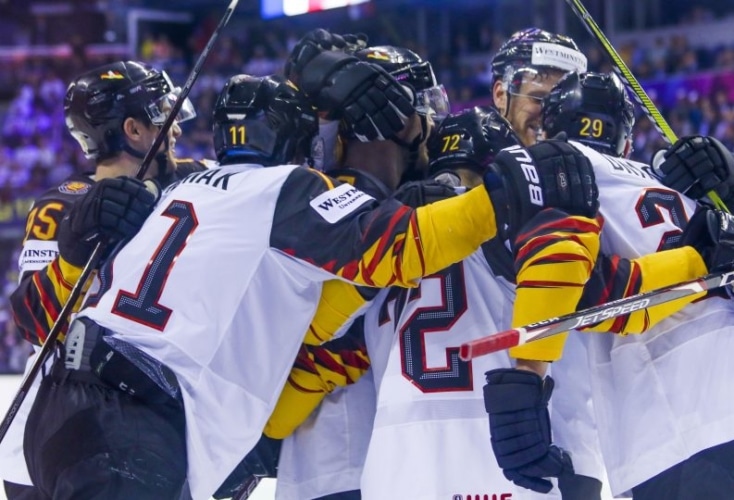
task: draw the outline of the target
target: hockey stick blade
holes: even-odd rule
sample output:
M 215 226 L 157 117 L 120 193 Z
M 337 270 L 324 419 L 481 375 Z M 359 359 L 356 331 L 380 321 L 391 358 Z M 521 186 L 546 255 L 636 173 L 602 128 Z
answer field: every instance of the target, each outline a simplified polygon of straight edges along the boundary
M 634 75 L 609 40 L 584 6 L 581 0 L 565 0 L 571 9 L 584 25 L 586 29 L 600 44 L 613 63 L 614 70 L 624 83 L 647 116 L 666 141 L 672 144 L 678 140 L 677 136 L 645 91 Z M 724 211 L 729 211 L 717 193 L 710 190 L 707 194 L 716 207 Z
M 77 281 L 72 288 L 68 299 L 60 311 L 33 363 L 20 385 L 0 425 L 0 443 L 2 442 L 15 417 L 39 372 L 51 355 L 55 348 L 62 328 L 72 311 L 73 307 L 79 299 L 84 285 L 98 265 L 105 246 L 102 242 L 98 242 L 94 248 Z M 231 0 L 224 15 L 195 64 L 178 98 L 172 107 L 167 118 L 141 163 L 136 175 L 137 179 L 143 179 L 147 169 L 167 134 L 199 74 L 205 61 L 222 30 L 229 20 L 239 0 Z
M 583 327 L 640 310 L 724 286 L 734 284 L 734 264 L 730 264 L 727 269 L 692 280 L 624 298 L 565 315 L 493 334 L 460 345 L 459 355 L 462 360 L 467 361 L 481 356 Z

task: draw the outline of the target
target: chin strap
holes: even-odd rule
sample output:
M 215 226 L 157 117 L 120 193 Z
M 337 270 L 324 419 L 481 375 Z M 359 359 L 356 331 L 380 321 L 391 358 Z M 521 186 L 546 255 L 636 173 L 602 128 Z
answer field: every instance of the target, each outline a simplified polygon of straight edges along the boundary
M 164 149 L 155 155 L 155 160 L 158 166 L 156 175 L 154 177 L 161 185 L 165 185 L 168 178 L 167 165 L 168 167 L 168 158 L 167 153 L 170 146 L 170 142 L 168 136 L 164 140 Z M 135 158 L 142 160 L 145 156 L 145 153 L 139 151 L 131 147 L 128 142 L 123 140 L 121 146 L 123 151 Z

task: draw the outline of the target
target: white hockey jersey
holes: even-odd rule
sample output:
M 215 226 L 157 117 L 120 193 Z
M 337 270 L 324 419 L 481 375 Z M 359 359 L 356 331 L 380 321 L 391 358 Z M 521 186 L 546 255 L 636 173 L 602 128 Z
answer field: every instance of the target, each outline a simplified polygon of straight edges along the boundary
M 506 352 L 495 353 L 466 363 L 458 359 L 458 347 L 461 343 L 507 327 L 512 319 L 513 286 L 502 278 L 494 276 L 482 251 L 478 251 L 463 261 L 435 275 L 423 279 L 419 288 L 404 293 L 392 289 L 380 307 L 372 307 L 365 317 L 366 339 L 377 389 L 377 412 L 362 479 L 362 498 L 369 500 L 400 498 L 427 500 L 487 498 L 538 499 L 558 498 L 557 493 L 541 495 L 517 486 L 505 479 L 492 451 L 482 392 L 486 370 L 513 366 Z
M 613 494 L 619 495 L 698 452 L 715 445 L 734 440 L 734 401 L 731 397 L 730 381 L 734 375 L 730 354 L 734 348 L 734 306 L 731 301 L 718 298 L 708 298 L 691 304 L 642 335 L 621 336 L 588 334 L 592 389 L 602 449 Z M 673 245 L 696 207 L 693 201 L 664 187 L 650 172 L 647 165 L 603 156 L 582 145 L 574 144 L 588 156 L 593 164 L 600 193 L 600 211 L 606 221 L 601 235 L 603 252 L 633 258 Z
M 185 405 L 188 459 L 188 478 L 194 500 L 208 498 L 258 440 L 280 392 L 318 303 L 322 282 L 338 275 L 359 284 L 411 284 L 426 269 L 445 267 L 447 251 L 454 259 L 466 256 L 445 236 L 459 230 L 462 245 L 476 246 L 494 233 L 486 191 L 476 190 L 454 204 L 466 204 L 460 216 L 433 233 L 441 248 L 422 248 L 418 235 L 423 217 L 446 219 L 459 206 L 443 205 L 448 211 L 414 212 L 394 201 L 373 210 L 372 198 L 346 183 L 330 187 L 329 179 L 309 169 L 287 166 L 266 168 L 238 165 L 193 174 L 167 191 L 138 234 L 115 257 L 110 268 L 100 273 L 102 294 L 82 313 L 170 367 L 178 377 Z M 482 213 L 472 214 L 471 206 Z

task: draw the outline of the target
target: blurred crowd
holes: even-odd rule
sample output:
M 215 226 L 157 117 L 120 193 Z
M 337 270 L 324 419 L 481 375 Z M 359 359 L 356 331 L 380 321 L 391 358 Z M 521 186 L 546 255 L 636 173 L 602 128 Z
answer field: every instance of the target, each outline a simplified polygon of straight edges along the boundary
M 29 204 L 37 195 L 75 171 L 83 171 L 91 166 L 66 131 L 62 106 L 66 83 L 78 73 L 121 57 L 89 55 L 82 44 L 72 43 L 68 53 L 44 57 L 0 60 L 0 291 L 0 372 L 20 370 L 25 351 L 15 338 L 7 307 L 6 292 L 15 285 L 13 248 L 17 250 Z M 618 47 L 620 54 L 647 89 L 677 134 L 713 134 L 730 149 L 734 149 L 734 89 L 734 59 L 734 45 L 711 48 L 694 47 L 682 36 L 658 37 L 650 46 L 631 42 Z M 178 157 L 212 158 L 210 117 L 215 98 L 226 78 L 237 73 L 262 75 L 280 72 L 286 57 L 302 33 L 292 28 L 269 25 L 222 36 L 191 93 L 198 117 L 183 125 L 183 136 L 176 144 Z M 430 49 L 417 43 L 413 33 L 388 28 L 390 23 L 374 23 L 374 32 L 367 32 L 371 45 L 392 44 L 411 48 L 432 62 L 439 82 L 445 85 L 454 110 L 475 104 L 489 104 L 491 74 L 488 63 L 508 33 L 495 31 L 487 21 L 460 26 L 443 49 Z M 216 19 L 206 17 L 195 29 L 185 45 L 176 45 L 163 33 L 152 32 L 142 37 L 137 57 L 169 72 L 175 83 L 184 84 L 194 58 L 201 52 L 216 24 Z M 633 159 L 647 162 L 665 144 L 649 120 L 639 113 L 634 133 Z M 587 40 L 580 46 L 589 58 L 589 70 L 608 71 L 612 68 L 599 47 Z M 708 20 L 704 11 L 701 20 Z

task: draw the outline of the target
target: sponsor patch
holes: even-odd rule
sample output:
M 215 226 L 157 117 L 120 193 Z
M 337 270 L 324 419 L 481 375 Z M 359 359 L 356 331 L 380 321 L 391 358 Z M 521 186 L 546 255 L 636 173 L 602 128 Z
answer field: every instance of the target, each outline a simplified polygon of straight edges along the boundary
M 567 47 L 549 43 L 539 42 L 533 44 L 532 49 L 531 65 L 556 67 L 557 68 L 568 71 L 585 72 L 587 68 L 587 58 L 581 52 Z
M 353 212 L 365 203 L 374 200 L 374 198 L 351 185 L 347 184 L 341 184 L 335 188 L 322 194 L 310 201 L 311 207 L 323 218 L 328 222 L 334 224 Z
M 86 183 L 78 181 L 68 181 L 59 186 L 58 190 L 62 193 L 68 194 L 79 195 L 87 193 L 91 188 L 91 184 Z
M 58 243 L 55 241 L 30 240 L 30 238 L 23 247 L 19 257 L 18 265 L 21 273 L 28 271 L 36 271 L 43 268 L 52 261 L 53 261 L 58 254 Z

